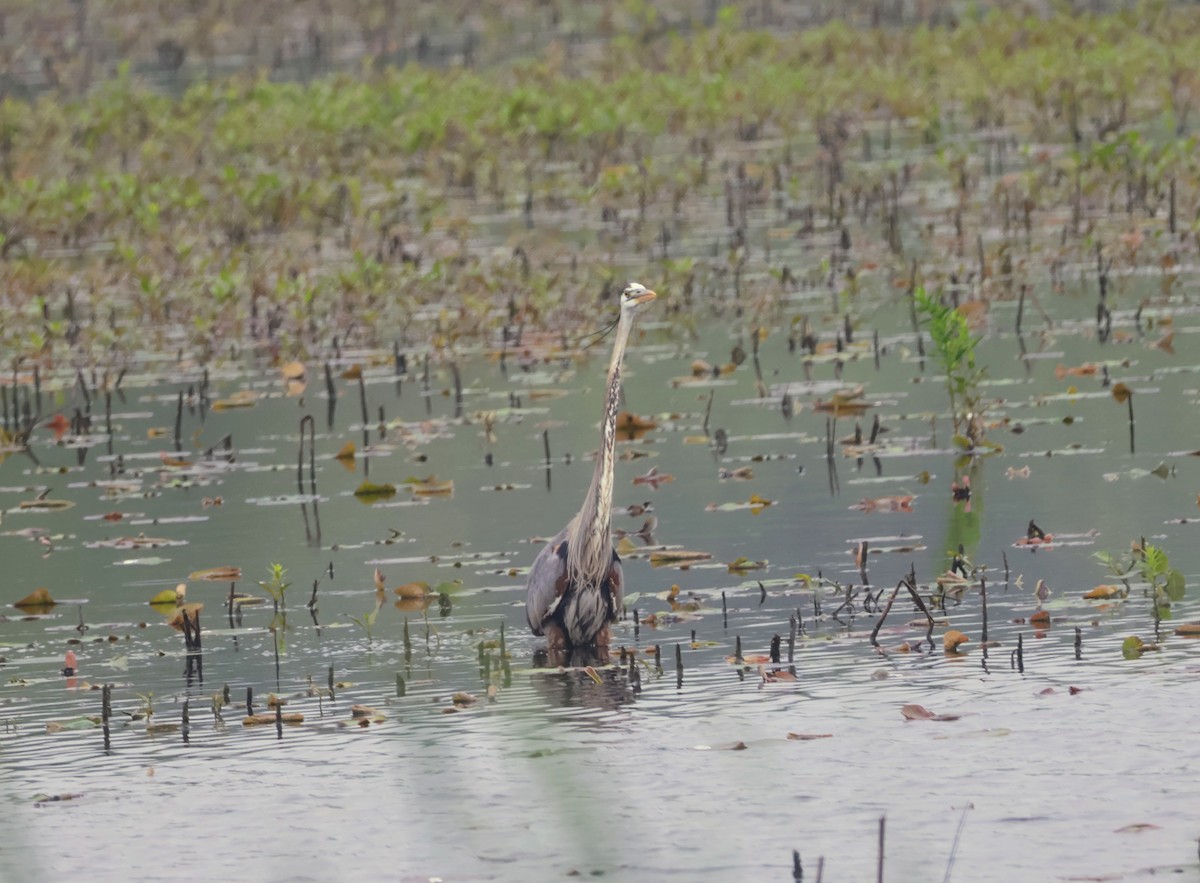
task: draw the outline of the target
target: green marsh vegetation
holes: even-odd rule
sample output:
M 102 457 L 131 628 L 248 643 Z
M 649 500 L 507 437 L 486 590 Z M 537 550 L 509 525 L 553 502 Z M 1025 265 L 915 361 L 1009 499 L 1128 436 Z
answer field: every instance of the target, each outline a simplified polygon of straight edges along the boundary
M 303 357 L 336 337 L 375 344 L 397 336 L 431 340 L 435 350 L 493 338 L 504 325 L 561 331 L 589 318 L 620 264 L 645 267 L 689 321 L 734 309 L 766 324 L 788 315 L 791 289 L 829 281 L 850 313 L 867 312 L 865 293 L 958 281 L 969 300 L 1009 299 L 1044 267 L 1059 286 L 1070 267 L 1100 255 L 1102 271 L 1158 265 L 1169 298 L 1177 266 L 1195 249 L 1200 180 L 1191 128 L 1200 91 L 1200 15 L 1190 8 L 1144 3 L 1116 14 L 1028 16 L 1009 11 L 959 19 L 956 27 L 860 28 L 837 22 L 797 33 L 760 31 L 726 8 L 711 27 L 677 34 L 643 6 L 619 7 L 634 31 L 613 34 L 600 52 L 574 53 L 555 42 L 537 57 L 488 69 L 372 66 L 302 82 L 274 82 L 266 72 L 197 81 L 175 96 L 154 89 L 125 66 L 81 93 L 62 89 L 0 103 L 0 348 L 7 358 L 53 363 L 70 352 L 95 364 L 119 364 L 135 348 L 181 349 L 203 362 L 246 340 L 274 356 Z M 783 245 L 797 241 L 824 266 L 803 272 Z M 1101 281 L 1101 318 L 1122 289 Z M 713 260 L 697 260 L 678 245 L 710 246 Z

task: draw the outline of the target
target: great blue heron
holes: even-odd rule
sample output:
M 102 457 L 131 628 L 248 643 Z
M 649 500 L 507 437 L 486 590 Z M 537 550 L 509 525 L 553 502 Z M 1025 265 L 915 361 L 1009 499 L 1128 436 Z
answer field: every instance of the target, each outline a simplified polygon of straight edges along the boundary
M 592 646 L 605 649 L 609 641 L 608 623 L 615 621 L 622 605 L 624 582 L 622 565 L 612 545 L 611 522 L 617 414 L 619 406 L 622 361 L 635 316 L 641 307 L 655 298 L 657 294 L 638 283 L 629 283 L 622 292 L 614 346 L 607 374 L 605 402 L 601 426 L 601 443 L 592 478 L 580 512 L 540 551 L 531 568 L 527 585 L 526 616 L 534 635 L 546 635 L 550 650 Z

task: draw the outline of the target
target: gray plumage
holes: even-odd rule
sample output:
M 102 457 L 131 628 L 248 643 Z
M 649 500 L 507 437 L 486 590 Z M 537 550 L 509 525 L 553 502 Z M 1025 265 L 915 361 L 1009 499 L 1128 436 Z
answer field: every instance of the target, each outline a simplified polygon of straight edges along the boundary
M 608 643 L 607 624 L 615 620 L 621 608 L 624 591 L 623 568 L 612 547 L 611 518 L 616 432 L 622 361 L 636 312 L 657 295 L 638 283 L 630 283 L 623 291 L 613 351 L 606 379 L 605 405 L 601 425 L 601 443 L 589 488 L 579 513 L 541 549 L 532 566 L 527 584 L 526 615 L 534 635 L 546 635 L 551 648 Z

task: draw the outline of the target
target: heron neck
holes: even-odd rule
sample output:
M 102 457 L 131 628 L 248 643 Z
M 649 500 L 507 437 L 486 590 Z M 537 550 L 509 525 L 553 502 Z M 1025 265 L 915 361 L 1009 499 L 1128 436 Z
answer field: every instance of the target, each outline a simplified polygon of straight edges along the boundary
M 585 572 L 606 572 L 611 554 L 611 516 L 615 461 L 616 420 L 620 405 L 621 371 L 623 358 L 632 324 L 624 315 L 618 325 L 614 347 L 606 378 L 605 403 L 601 423 L 600 445 L 590 486 L 578 518 L 580 547 L 576 553 L 575 560 Z

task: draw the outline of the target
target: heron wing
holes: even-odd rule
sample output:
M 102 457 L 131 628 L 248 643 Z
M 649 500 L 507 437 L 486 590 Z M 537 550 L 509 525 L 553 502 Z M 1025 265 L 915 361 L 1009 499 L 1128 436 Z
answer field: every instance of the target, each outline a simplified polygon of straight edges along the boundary
M 614 550 L 612 563 L 609 574 L 610 599 L 609 621 L 616 621 L 622 610 L 624 594 L 624 581 L 623 568 L 620 558 Z
M 545 545 L 535 559 L 530 569 L 527 585 L 526 608 L 527 621 L 533 633 L 539 636 L 543 634 L 543 624 L 550 619 L 562 598 L 566 587 L 566 562 L 565 547 L 568 529 L 564 528 Z

